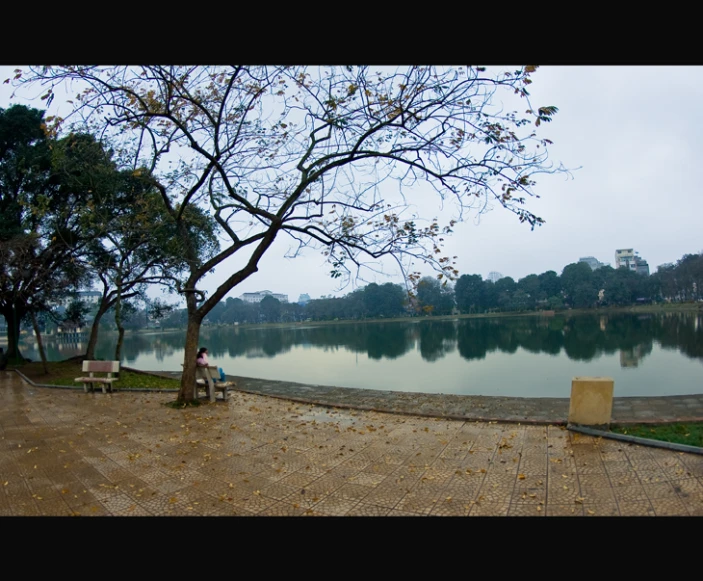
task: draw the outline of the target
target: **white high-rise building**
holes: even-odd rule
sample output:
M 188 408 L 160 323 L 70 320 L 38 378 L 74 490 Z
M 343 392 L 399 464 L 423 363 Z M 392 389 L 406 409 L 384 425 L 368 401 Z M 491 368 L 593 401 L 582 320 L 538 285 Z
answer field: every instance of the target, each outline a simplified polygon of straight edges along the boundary
M 635 250 L 631 248 L 629 249 L 617 249 L 615 253 L 615 267 L 616 269 L 624 267 L 639 274 L 649 275 L 649 267 L 647 261 L 641 258 Z
M 631 248 L 627 249 L 617 249 L 615 252 L 615 268 L 617 269 L 623 267 L 630 268 L 631 270 L 635 270 L 634 261 L 635 254 L 634 249 Z

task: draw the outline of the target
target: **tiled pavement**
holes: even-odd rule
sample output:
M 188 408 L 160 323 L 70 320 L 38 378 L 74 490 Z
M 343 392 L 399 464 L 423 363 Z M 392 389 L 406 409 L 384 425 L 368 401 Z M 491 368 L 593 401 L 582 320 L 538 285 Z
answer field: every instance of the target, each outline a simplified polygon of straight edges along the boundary
M 228 400 L 177 411 L 162 404 L 174 400 L 173 394 L 122 392 L 104 395 L 29 386 L 15 373 L 0 373 L 0 515 L 213 515 L 282 516 L 286 515 L 445 516 L 524 515 L 528 516 L 669 515 L 703 515 L 703 457 L 588 437 L 566 431 L 563 427 L 492 423 L 323 407 L 250 393 L 234 392 Z

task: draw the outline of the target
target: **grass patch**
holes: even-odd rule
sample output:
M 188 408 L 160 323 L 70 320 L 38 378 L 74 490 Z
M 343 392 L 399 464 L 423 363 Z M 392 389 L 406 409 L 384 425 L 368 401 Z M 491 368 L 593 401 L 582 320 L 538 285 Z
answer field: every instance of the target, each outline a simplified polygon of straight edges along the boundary
M 80 377 L 85 375 L 82 371 L 82 363 L 78 358 L 64 361 L 47 363 L 49 374 L 45 373 L 41 362 L 26 363 L 15 367 L 34 383 L 65 386 L 82 386 L 74 381 L 76 377 Z M 113 384 L 116 389 L 124 388 L 143 389 L 180 389 L 180 380 L 123 370 L 119 374 L 119 380 Z
M 703 447 L 703 423 L 700 422 L 696 423 L 678 423 L 649 425 L 645 424 L 629 425 L 617 425 L 611 426 L 611 431 L 616 433 L 674 443 L 689 445 L 699 447 Z

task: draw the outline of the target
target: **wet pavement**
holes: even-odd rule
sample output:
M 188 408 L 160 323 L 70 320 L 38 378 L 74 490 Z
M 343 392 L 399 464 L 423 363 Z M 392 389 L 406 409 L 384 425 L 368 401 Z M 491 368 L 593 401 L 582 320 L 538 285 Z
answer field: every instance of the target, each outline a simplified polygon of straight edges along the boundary
M 180 410 L 164 405 L 174 400 L 174 393 L 141 393 L 126 390 L 108 394 L 34 387 L 12 372 L 0 372 L 0 515 L 218 515 L 241 516 L 507 516 L 703 515 L 703 456 L 645 447 L 573 433 L 555 423 L 565 421 L 569 400 L 427 395 L 306 385 L 241 378 L 228 399 Z M 703 418 L 700 395 L 677 398 L 616 398 L 614 420 Z

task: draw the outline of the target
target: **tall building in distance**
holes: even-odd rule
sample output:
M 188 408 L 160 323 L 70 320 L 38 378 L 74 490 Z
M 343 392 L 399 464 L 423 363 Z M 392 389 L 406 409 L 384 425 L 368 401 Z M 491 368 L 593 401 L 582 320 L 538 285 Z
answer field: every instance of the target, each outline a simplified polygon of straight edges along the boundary
M 488 275 L 487 280 L 489 280 L 494 283 L 501 279 L 502 278 L 504 278 L 502 274 L 498 272 L 494 271 L 490 271 Z
M 615 268 L 625 268 L 643 275 L 649 275 L 649 267 L 647 261 L 640 257 L 638 253 L 631 248 L 627 249 L 617 249 L 615 253 Z
M 592 270 L 595 270 L 608 265 L 599 261 L 595 257 L 589 256 L 587 257 L 581 257 L 578 262 L 583 262 L 589 265 Z
M 650 274 L 648 262 L 638 256 L 635 256 L 636 273 L 648 276 Z
M 258 303 L 267 296 L 269 296 L 287 304 L 288 300 L 288 295 L 282 294 L 274 293 L 268 290 L 263 290 L 252 293 L 243 293 L 239 298 L 243 301 L 249 303 Z
M 299 295 L 298 304 L 302 305 L 306 305 L 311 299 L 309 295 L 310 294 L 304 293 Z
M 635 257 L 634 249 L 631 248 L 627 249 L 619 249 L 615 251 L 615 268 L 617 269 L 622 267 L 631 268 L 630 265 L 634 265 L 634 255 Z

